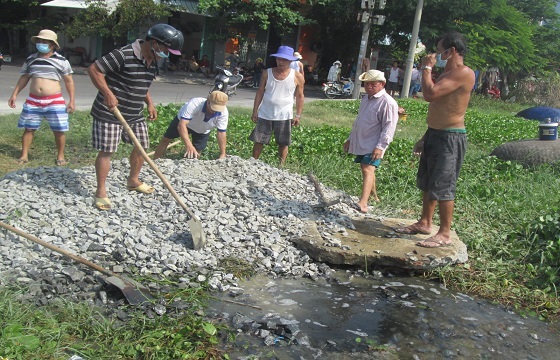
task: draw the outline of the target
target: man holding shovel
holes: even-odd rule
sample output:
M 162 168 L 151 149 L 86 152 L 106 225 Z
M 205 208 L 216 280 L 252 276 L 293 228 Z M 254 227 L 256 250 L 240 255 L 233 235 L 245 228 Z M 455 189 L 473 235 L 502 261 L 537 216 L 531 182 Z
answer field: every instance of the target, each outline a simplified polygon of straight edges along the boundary
M 93 145 L 99 152 L 95 164 L 97 183 L 95 198 L 95 206 L 101 210 L 109 210 L 112 206 L 107 194 L 105 185 L 110 169 L 110 159 L 113 153 L 117 151 L 118 145 L 121 139 L 126 143 L 133 143 L 112 111 L 116 107 L 122 114 L 143 148 L 149 148 L 149 140 L 146 122 L 142 113 L 146 102 L 150 120 L 154 121 L 157 117 L 157 112 L 148 90 L 157 72 L 157 59 L 168 58 L 170 53 L 179 55 L 184 41 L 183 34 L 168 24 L 157 24 L 148 30 L 145 40 L 138 39 L 133 43 L 112 51 L 94 62 L 88 69 L 89 76 L 99 92 L 93 104 L 91 112 L 93 119 L 92 133 Z M 154 188 L 139 181 L 139 175 L 144 162 L 141 151 L 135 147 L 130 154 L 130 171 L 127 183 L 127 190 L 148 194 L 153 192 Z
M 363 213 L 368 212 L 368 201 L 371 193 L 375 201 L 379 201 L 376 191 L 376 184 L 375 171 L 379 166 L 384 153 L 393 138 L 398 120 L 398 104 L 384 89 L 386 82 L 383 72 L 376 70 L 370 70 L 360 75 L 359 80 L 363 82 L 366 94 L 361 101 L 358 115 L 353 125 L 349 138 L 343 145 L 344 151 L 356 155 L 354 162 L 360 163 L 363 180 L 361 197 L 357 205 L 358 210 Z

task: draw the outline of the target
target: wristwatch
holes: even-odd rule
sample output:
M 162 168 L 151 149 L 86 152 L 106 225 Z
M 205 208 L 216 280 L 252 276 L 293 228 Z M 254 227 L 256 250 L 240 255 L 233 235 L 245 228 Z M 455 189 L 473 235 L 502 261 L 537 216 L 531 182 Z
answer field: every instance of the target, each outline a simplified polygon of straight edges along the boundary
M 420 69 L 425 70 L 432 70 L 432 67 L 430 66 L 422 66 L 422 68 Z
M 296 113 L 295 118 L 301 118 L 301 114 L 297 114 Z

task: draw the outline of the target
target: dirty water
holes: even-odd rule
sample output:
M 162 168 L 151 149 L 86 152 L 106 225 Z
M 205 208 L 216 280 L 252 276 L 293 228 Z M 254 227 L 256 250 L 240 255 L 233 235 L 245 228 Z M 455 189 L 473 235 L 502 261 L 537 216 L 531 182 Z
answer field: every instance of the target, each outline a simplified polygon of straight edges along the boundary
M 208 313 L 238 331 L 234 342 L 224 343 L 223 349 L 231 359 L 463 359 L 518 359 L 545 360 L 560 359 L 560 325 L 543 323 L 536 318 L 524 318 L 501 306 L 448 290 L 439 283 L 415 277 L 384 276 L 376 272 L 365 277 L 360 273 L 337 269 L 329 279 L 274 279 L 264 276 L 257 276 L 242 282 L 228 292 L 216 294 Z

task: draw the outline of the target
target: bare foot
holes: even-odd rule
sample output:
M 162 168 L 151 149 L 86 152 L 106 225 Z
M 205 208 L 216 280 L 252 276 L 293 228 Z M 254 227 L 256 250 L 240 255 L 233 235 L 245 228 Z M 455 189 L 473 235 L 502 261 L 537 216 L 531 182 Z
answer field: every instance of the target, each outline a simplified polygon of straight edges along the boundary
M 416 223 L 411 225 L 403 228 L 398 228 L 394 229 L 395 232 L 403 234 L 411 235 L 420 234 L 427 235 L 431 234 L 431 228 L 422 226 L 418 222 Z
M 452 244 L 452 240 L 448 237 L 444 236 L 440 234 L 437 234 L 424 240 L 415 244 L 418 246 L 428 248 L 432 248 L 445 247 L 449 246 Z

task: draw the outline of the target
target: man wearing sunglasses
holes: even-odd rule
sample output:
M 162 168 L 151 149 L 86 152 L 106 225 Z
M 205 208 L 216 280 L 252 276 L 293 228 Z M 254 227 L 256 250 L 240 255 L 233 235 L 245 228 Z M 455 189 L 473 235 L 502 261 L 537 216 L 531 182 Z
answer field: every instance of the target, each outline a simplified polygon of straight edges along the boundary
M 436 234 L 418 243 L 417 246 L 432 248 L 448 246 L 452 243 L 450 236 L 456 188 L 456 184 L 465 154 L 466 144 L 465 114 L 475 80 L 475 73 L 462 62 L 467 49 L 465 40 L 461 34 L 454 32 L 443 35 L 437 42 L 437 53 L 428 55 L 422 59 L 422 91 L 424 99 L 429 102 L 427 121 L 428 129 L 423 137 L 414 145 L 414 154 L 421 155 L 417 175 L 417 186 L 423 193 L 423 204 L 421 217 L 415 224 L 395 230 L 399 233 L 408 234 L 431 234 L 433 216 L 437 205 L 439 207 L 440 227 Z M 436 63 L 443 65 L 444 70 L 434 83 L 431 72 Z
M 112 51 L 108 54 L 97 59 L 87 70 L 93 83 L 99 91 L 92 107 L 91 114 L 93 118 L 92 132 L 93 146 L 99 151 L 95 163 L 97 186 L 94 205 L 101 210 L 109 210 L 112 206 L 107 194 L 105 183 L 110 170 L 110 159 L 113 153 L 117 151 L 120 140 L 129 144 L 133 143 L 111 111 L 114 107 L 118 108 L 143 147 L 148 148 L 149 142 L 147 125 L 143 115 L 144 103 L 146 103 L 150 121 L 156 120 L 157 112 L 148 90 L 157 73 L 157 59 L 168 59 L 170 52 L 179 56 L 184 42 L 183 34 L 168 24 L 156 24 L 148 30 L 145 40 L 138 39 L 133 43 Z M 126 186 L 128 190 L 149 194 L 155 191 L 153 187 L 144 183 L 139 180 L 139 175 L 144 162 L 141 152 L 135 146 L 130 155 L 130 171 Z

